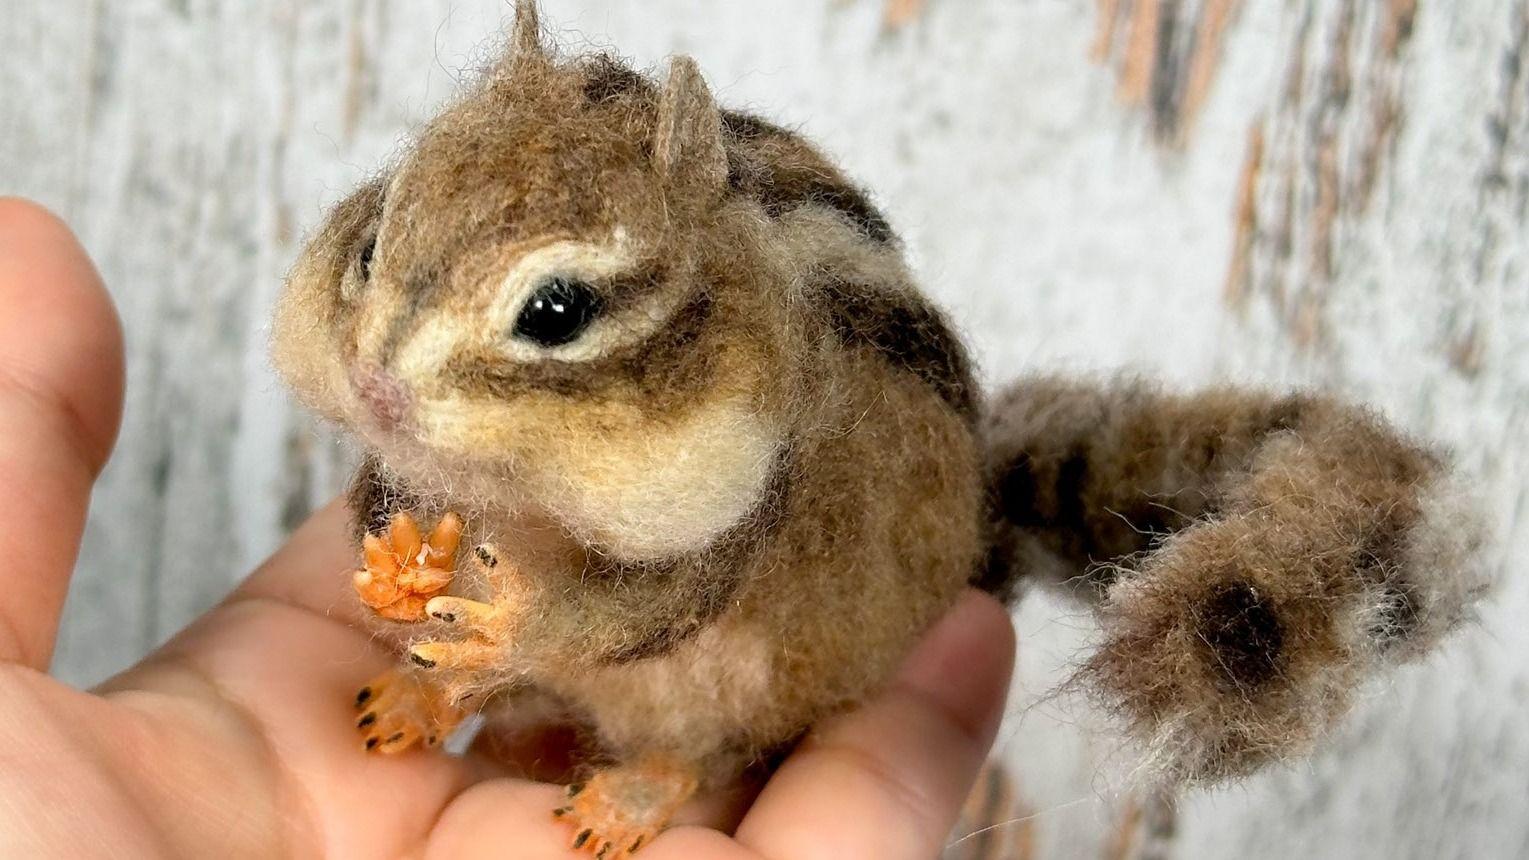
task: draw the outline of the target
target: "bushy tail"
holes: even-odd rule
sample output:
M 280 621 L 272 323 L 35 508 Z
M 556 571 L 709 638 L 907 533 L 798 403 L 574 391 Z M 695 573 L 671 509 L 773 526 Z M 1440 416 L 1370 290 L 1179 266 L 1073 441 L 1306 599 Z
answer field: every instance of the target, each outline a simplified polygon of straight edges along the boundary
M 1269 396 L 1230 388 L 1177 397 L 1131 381 L 1100 387 L 1046 378 L 1015 386 L 994 402 L 985 425 L 992 536 L 989 563 L 979 584 L 1010 599 L 1037 582 L 1056 586 L 1096 607 L 1104 642 L 1086 661 L 1077 678 L 1146 749 L 1151 770 L 1167 783 L 1202 781 L 1240 776 L 1272 760 L 1303 752 L 1349 709 L 1356 687 L 1387 666 L 1422 656 L 1462 621 L 1485 586 L 1480 523 L 1452 485 L 1444 460 L 1367 413 L 1315 395 Z

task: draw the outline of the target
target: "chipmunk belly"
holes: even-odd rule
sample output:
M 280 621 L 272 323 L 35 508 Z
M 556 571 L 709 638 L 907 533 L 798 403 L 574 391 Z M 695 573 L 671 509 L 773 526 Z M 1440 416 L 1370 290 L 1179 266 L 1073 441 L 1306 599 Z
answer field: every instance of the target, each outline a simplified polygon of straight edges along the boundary
M 575 674 L 554 674 L 537 682 L 561 697 L 593 724 L 603 744 L 619 756 L 656 751 L 673 753 L 689 760 L 702 760 L 731 748 L 757 723 L 759 714 L 768 711 L 777 694 L 776 637 L 748 620 L 731 614 L 717 621 L 664 656 L 607 666 Z

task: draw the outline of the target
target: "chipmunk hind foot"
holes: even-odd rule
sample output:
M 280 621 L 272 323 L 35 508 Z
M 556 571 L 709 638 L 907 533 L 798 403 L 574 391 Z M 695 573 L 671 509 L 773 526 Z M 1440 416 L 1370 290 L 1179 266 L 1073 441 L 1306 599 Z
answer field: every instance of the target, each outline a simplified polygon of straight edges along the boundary
M 400 669 L 392 669 L 375 678 L 360 690 L 355 699 L 355 707 L 360 713 L 355 726 L 363 736 L 365 750 L 387 754 L 404 752 L 418 743 L 426 747 L 436 747 L 453 732 L 466 716 L 466 711 L 452 699 L 446 689 L 415 673 Z
M 669 757 L 654 755 L 636 762 L 599 771 L 586 783 L 576 783 L 569 787 L 570 804 L 553 811 L 554 816 L 569 823 L 573 829 L 572 848 L 590 851 L 599 860 L 624 860 L 658 836 L 682 805 L 694 794 L 699 782 L 696 767 Z

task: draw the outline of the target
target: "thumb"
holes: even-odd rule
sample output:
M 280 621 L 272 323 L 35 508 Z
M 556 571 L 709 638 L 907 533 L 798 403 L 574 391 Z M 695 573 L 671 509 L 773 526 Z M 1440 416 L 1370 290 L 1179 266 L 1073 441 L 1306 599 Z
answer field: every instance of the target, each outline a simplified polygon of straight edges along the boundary
M 802 859 L 847 857 L 916 858 L 937 856 L 981 767 L 998 728 L 1013 667 L 1016 637 L 1006 609 L 988 596 L 970 590 L 925 637 L 882 696 L 815 729 L 784 762 L 737 830 L 737 840 L 765 857 Z
M 0 560 L 0 659 L 45 670 L 51 656 L 61 606 L 78 549 L 91 486 L 110 453 L 120 420 L 123 391 L 122 333 L 113 307 L 90 261 L 66 225 L 33 203 L 0 197 L 0 488 Z

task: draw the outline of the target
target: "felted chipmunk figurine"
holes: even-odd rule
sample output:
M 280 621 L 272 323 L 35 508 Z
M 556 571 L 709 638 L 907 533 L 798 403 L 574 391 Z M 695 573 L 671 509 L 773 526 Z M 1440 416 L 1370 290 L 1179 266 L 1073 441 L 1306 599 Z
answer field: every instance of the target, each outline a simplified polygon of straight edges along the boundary
M 1386 664 L 1420 654 L 1462 618 L 1481 581 L 1471 558 L 1479 538 L 1448 493 L 1442 460 L 1365 413 L 1313 395 L 1272 396 L 1229 389 L 1172 397 L 1138 384 L 1031 379 L 984 403 L 957 336 L 914 286 L 889 223 L 839 171 L 801 137 L 752 115 L 717 109 L 692 60 L 676 58 L 660 86 L 605 55 L 560 60 L 541 42 L 534 4 L 521 0 L 508 58 L 428 125 L 398 164 L 338 205 L 295 266 L 276 316 L 273 351 L 282 374 L 305 404 L 352 430 L 367 452 L 351 498 L 366 559 L 355 580 L 360 597 L 412 637 L 409 666 L 371 684 L 359 696 L 366 747 L 387 753 L 441 741 L 471 705 L 492 696 L 504 712 L 540 698 L 593 729 L 609 759 L 564 810 L 577 844 L 619 859 L 653 837 L 683 800 L 876 690 L 918 636 L 970 582 L 1011 599 L 1030 581 L 1066 582 L 1099 610 L 1105 639 L 1081 674 L 1174 781 L 1230 777 L 1304 748 L 1345 711 L 1356 683 Z M 460 572 L 454 557 L 462 539 L 479 547 Z

